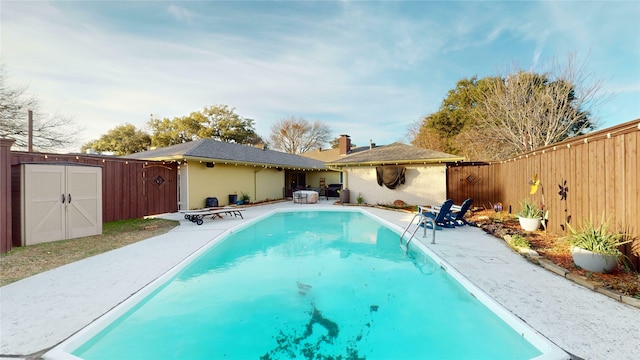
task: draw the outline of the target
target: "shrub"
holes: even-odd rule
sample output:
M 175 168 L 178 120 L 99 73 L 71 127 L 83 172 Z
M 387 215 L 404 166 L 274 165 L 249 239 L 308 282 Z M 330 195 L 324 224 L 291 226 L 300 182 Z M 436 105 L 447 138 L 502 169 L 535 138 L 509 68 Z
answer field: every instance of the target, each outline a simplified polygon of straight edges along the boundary
M 512 236 L 511 240 L 511 244 L 516 247 L 529 249 L 531 246 L 527 239 L 519 235 L 516 234 Z

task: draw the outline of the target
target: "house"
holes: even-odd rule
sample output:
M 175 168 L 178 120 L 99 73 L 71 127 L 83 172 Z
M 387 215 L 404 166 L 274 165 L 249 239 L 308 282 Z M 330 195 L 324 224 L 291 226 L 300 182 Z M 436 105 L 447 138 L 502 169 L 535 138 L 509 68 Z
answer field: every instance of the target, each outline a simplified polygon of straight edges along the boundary
M 324 187 L 328 184 L 340 182 L 340 174 L 334 170 L 328 169 L 321 161 L 297 155 L 261 148 L 207 139 L 194 141 L 128 155 L 127 158 L 172 162 L 179 164 L 178 196 L 179 209 L 195 209 L 205 207 L 208 198 L 216 198 L 219 205 L 226 205 L 242 198 L 246 193 L 252 201 L 261 201 L 291 196 L 292 190 L 305 187 L 317 188 Z
M 325 162 L 331 162 L 341 158 L 345 156 L 350 153 L 356 152 L 364 148 L 354 148 L 351 143 L 350 136 L 343 133 L 338 140 L 338 147 L 334 148 L 323 149 L 321 148 L 313 150 L 308 151 L 301 154 L 303 156 L 311 158 Z
M 351 143 L 350 136 L 342 133 L 338 141 L 338 147 L 325 149 L 320 148 L 305 152 L 299 155 L 321 161 L 325 163 L 333 162 L 345 157 L 347 155 L 356 153 L 368 149 L 368 147 L 354 147 Z M 336 197 L 339 195 L 338 190 L 342 189 L 343 177 L 341 172 L 339 172 L 339 178 L 337 182 L 328 183 L 328 193 Z
M 440 204 L 447 198 L 447 163 L 463 161 L 463 157 L 407 145 L 400 142 L 396 142 L 385 146 L 377 146 L 371 145 L 368 149 L 342 154 L 334 160 L 326 163 L 327 168 L 342 172 L 343 188 L 349 189 L 350 203 L 360 197 L 368 204 L 390 204 L 397 200 L 401 200 L 408 204 Z M 340 143 L 349 144 L 348 136 L 343 136 Z
M 339 185 L 349 190 L 351 203 L 361 194 L 365 202 L 370 204 L 391 203 L 399 199 L 409 204 L 441 203 L 446 197 L 446 162 L 463 161 L 462 157 L 399 143 L 382 146 L 371 145 L 366 147 L 352 148 L 349 135 L 341 135 L 338 148 L 313 151 L 298 155 L 250 146 L 207 139 L 194 141 L 129 155 L 127 158 L 172 162 L 179 164 L 178 185 L 179 209 L 194 209 L 206 207 L 208 198 L 216 198 L 219 206 L 234 203 L 246 194 L 253 201 L 291 197 L 293 190 L 303 188 L 322 188 Z

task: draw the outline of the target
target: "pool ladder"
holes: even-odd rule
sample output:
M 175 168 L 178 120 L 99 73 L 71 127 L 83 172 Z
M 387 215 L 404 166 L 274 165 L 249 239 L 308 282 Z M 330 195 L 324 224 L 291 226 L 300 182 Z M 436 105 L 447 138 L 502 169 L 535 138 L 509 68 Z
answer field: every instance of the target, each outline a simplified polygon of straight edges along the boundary
M 409 244 L 415 235 L 421 224 L 424 224 L 424 232 L 423 237 L 426 237 L 426 232 L 427 228 L 426 226 L 426 222 L 430 222 L 432 226 L 432 240 L 431 244 L 435 244 L 436 228 L 436 224 L 434 219 L 430 217 L 425 216 L 421 213 L 417 213 L 411 220 L 400 237 L 400 245 L 402 245 L 402 241 L 405 235 L 409 230 L 415 219 L 418 218 L 419 220 L 417 224 L 415 229 L 414 229 L 406 243 L 406 251 L 408 254 Z

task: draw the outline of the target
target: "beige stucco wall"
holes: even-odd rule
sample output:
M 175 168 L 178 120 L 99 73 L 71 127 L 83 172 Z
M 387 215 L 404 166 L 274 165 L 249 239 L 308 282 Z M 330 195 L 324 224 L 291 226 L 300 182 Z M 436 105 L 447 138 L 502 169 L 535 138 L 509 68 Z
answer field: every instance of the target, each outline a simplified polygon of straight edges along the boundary
M 187 164 L 182 164 L 178 166 L 178 198 L 179 210 L 186 210 L 190 209 L 188 205 L 189 193 Z
M 345 169 L 347 180 L 347 185 L 350 192 L 350 202 L 355 203 L 359 193 L 361 193 L 365 203 L 370 204 L 390 204 L 397 200 L 402 200 L 408 204 L 415 205 L 440 204 L 446 200 L 446 166 L 437 164 L 439 165 L 411 166 L 406 166 L 405 179 L 405 184 L 401 185 L 397 188 L 392 190 L 384 186 L 379 186 L 377 182 L 376 170 L 375 166 L 351 167 Z
M 283 198 L 283 195 L 285 183 L 285 171 L 278 171 L 272 168 L 262 168 L 262 170 L 257 170 L 255 173 L 256 178 L 255 189 L 255 195 L 252 196 L 252 200 L 258 201 L 275 199 L 279 199 Z
M 309 186 L 314 188 L 319 187 L 321 177 L 325 179 L 325 185 L 327 186 L 330 184 L 340 183 L 340 173 L 335 171 L 307 171 L 306 174 L 306 184 Z
M 216 197 L 220 206 L 229 204 L 229 194 L 237 194 L 238 199 L 242 198 L 242 193 L 247 193 L 252 201 L 260 201 L 268 199 L 279 199 L 283 197 L 284 177 L 284 171 L 278 171 L 274 168 L 255 167 L 251 166 L 217 164 L 212 168 L 207 168 L 204 163 L 191 162 L 186 164 L 182 164 L 180 169 L 181 177 L 181 197 L 186 196 L 187 202 L 181 198 L 181 208 L 188 209 L 196 209 L 205 207 L 207 197 Z M 183 189 L 186 184 L 187 190 Z

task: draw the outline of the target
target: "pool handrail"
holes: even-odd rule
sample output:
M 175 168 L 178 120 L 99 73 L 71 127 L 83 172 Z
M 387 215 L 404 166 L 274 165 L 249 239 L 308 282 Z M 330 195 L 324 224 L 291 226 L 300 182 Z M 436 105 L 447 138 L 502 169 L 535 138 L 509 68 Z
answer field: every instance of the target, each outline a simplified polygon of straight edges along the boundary
M 435 244 L 436 230 L 436 226 L 435 221 L 433 218 L 423 215 L 422 212 L 418 212 L 411 220 L 400 237 L 400 243 L 402 246 L 402 240 L 404 236 L 407 232 L 417 217 L 419 220 L 415 229 L 414 229 L 406 243 L 406 252 L 408 252 L 409 243 L 412 240 L 421 224 L 423 224 L 424 231 L 423 238 L 426 237 L 426 229 L 427 231 L 426 221 L 431 222 L 432 234 L 432 240 L 431 244 Z

